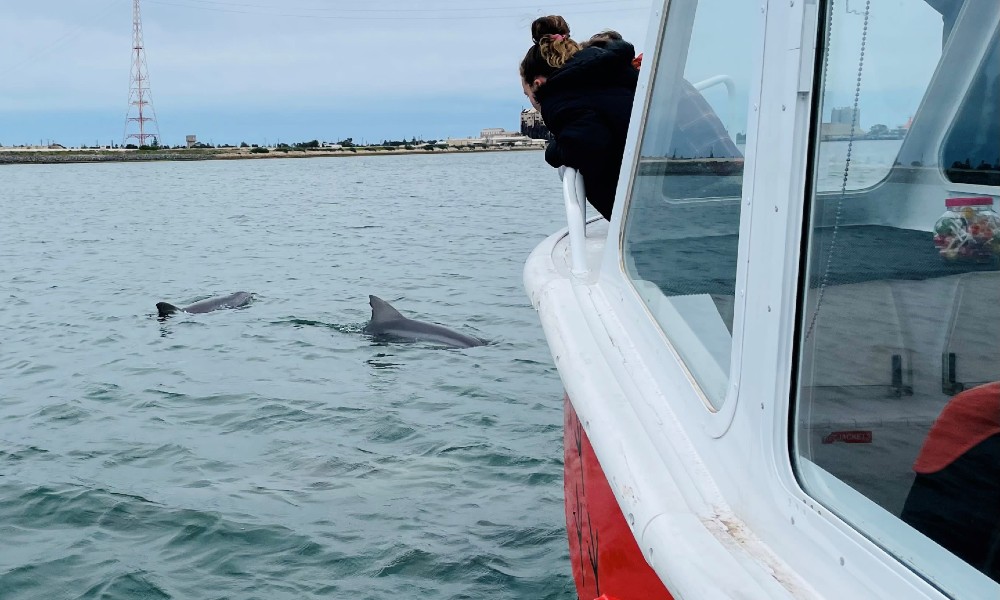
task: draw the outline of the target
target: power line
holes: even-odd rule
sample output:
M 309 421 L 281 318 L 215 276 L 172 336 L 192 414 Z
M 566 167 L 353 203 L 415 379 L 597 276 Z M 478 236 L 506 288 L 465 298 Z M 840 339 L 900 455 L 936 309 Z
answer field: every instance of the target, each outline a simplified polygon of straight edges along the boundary
M 103 11 L 91 13 L 91 18 L 86 20 L 75 28 L 70 30 L 54 40 L 47 40 L 33 51 L 23 57 L 21 61 L 9 66 L 6 70 L 0 71 L 0 78 L 4 78 L 8 75 L 51 55 L 57 50 L 83 33 L 96 23 L 104 20 L 114 10 L 119 9 L 116 5 L 119 0 L 108 0 Z
M 442 12 L 479 12 L 493 10 L 511 10 L 538 9 L 538 4 L 526 5 L 505 5 L 469 7 L 467 0 L 460 0 L 463 6 L 451 8 L 447 7 L 401 8 L 345 8 L 325 6 L 321 7 L 295 6 L 294 10 L 324 12 L 351 13 L 398 13 L 402 12 L 411 13 Z M 196 5 L 211 5 L 230 6 L 242 8 L 275 8 L 270 4 L 251 4 L 221 0 L 181 0 Z M 621 0 L 592 0 L 584 2 L 575 2 L 570 5 L 560 6 L 551 6 L 547 10 L 580 6 L 597 5 L 611 5 L 617 8 L 621 5 Z M 148 0 L 154 2 L 159 2 L 159 0 Z M 283 6 L 289 6 L 286 1 Z M 199 6 L 197 8 L 209 8 Z
M 335 15 L 284 13 L 265 11 L 252 11 L 201 4 L 189 4 L 200 0 L 146 0 L 154 4 L 205 11 L 261 16 L 312 19 L 341 20 L 376 20 L 399 21 L 426 20 L 434 21 L 449 20 L 494 20 L 505 16 L 512 17 L 524 17 L 523 12 L 511 13 L 507 15 L 495 14 L 416 16 L 411 14 L 401 15 L 396 14 L 402 12 L 454 12 L 460 9 L 341 9 Z M 582 14 L 594 14 L 617 13 L 625 11 L 649 10 L 649 2 L 640 2 L 638 6 L 624 6 L 620 3 L 602 2 L 594 2 L 590 4 L 613 4 L 614 6 L 604 10 L 573 11 L 573 15 Z M 517 7 L 484 7 L 477 9 L 462 9 L 472 12 L 481 12 L 485 10 L 517 10 Z M 298 8 L 297 10 L 329 11 L 338 9 L 324 9 Z M 270 8 L 260 5 L 241 5 L 245 8 Z M 215 2 L 224 6 L 238 6 L 233 4 Z M 356 14 L 366 10 L 372 11 L 364 15 Z M 538 9 L 533 6 L 524 9 Z M 345 12 L 353 12 L 348 16 Z

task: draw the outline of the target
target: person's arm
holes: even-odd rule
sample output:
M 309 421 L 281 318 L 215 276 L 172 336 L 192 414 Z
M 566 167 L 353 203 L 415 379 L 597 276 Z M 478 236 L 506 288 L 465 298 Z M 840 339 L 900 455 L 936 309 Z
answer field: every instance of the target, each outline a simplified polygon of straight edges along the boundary
M 607 159 L 607 155 L 611 142 L 611 133 L 607 125 L 597 112 L 587 109 L 580 109 L 566 119 L 566 124 L 560 133 L 557 146 L 552 152 L 557 154 L 560 164 L 582 171 L 588 171 L 604 163 Z M 550 164 L 554 164 L 549 159 L 547 148 L 546 159 Z
M 565 166 L 565 163 L 563 162 L 561 152 L 557 141 L 554 139 L 548 142 L 545 152 L 545 160 L 552 167 L 557 168 Z
M 593 110 L 581 109 L 568 123 L 561 132 L 559 138 L 559 146 L 561 157 L 565 165 L 577 169 L 584 179 L 587 200 L 605 219 L 610 219 L 614 200 L 614 190 L 617 179 L 617 171 L 612 166 L 621 162 L 621 155 L 614 156 L 611 131 L 603 118 Z

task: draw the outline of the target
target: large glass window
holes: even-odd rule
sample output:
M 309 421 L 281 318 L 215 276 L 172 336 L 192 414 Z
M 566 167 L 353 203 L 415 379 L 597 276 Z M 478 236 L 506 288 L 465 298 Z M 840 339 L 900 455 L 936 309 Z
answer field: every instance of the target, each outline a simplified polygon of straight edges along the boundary
M 951 182 L 1000 186 L 1000 67 L 1000 43 L 995 35 L 991 45 L 983 60 L 983 68 L 979 69 L 969 89 L 957 118 L 946 140 L 943 150 L 944 154 L 941 162 Z
M 1000 61 L 997 44 L 1000 4 L 994 0 L 878 0 L 851 2 L 835 0 L 825 13 L 812 165 L 800 325 L 793 458 L 799 480 L 807 492 L 948 594 L 960 598 L 1000 598 L 1000 358 L 1000 190 L 997 178 L 1000 108 L 997 90 Z M 891 146 L 883 128 L 856 126 L 863 114 L 866 123 L 905 123 Z M 867 181 L 855 172 L 877 165 L 877 177 Z M 829 123 L 850 120 L 844 139 Z M 902 33 L 926 46 L 917 52 L 899 37 Z
M 753 43 L 747 23 L 761 16 L 756 5 L 742 0 L 703 0 L 670 3 L 641 145 L 622 241 L 626 273 L 713 407 L 722 407 L 729 381 L 740 210 L 743 176 L 743 151 L 751 77 Z

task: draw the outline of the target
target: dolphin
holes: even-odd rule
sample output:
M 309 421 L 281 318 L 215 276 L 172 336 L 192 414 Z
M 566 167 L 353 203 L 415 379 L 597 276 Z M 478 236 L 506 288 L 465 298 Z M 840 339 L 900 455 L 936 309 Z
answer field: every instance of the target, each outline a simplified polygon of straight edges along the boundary
M 410 341 L 427 341 L 452 347 L 465 348 L 485 345 L 487 341 L 454 331 L 440 325 L 418 321 L 405 317 L 388 303 L 373 295 L 369 295 L 369 302 L 372 308 L 372 316 L 370 322 L 364 327 L 364 333 L 377 337 L 384 337 Z
M 252 301 L 253 297 L 251 293 L 243 291 L 239 291 L 229 295 L 211 298 L 197 302 L 188 306 L 181 308 L 165 302 L 160 302 L 156 304 L 157 309 L 160 317 L 166 317 L 176 312 L 197 313 L 204 313 L 220 309 L 231 308 L 239 308 L 247 305 Z

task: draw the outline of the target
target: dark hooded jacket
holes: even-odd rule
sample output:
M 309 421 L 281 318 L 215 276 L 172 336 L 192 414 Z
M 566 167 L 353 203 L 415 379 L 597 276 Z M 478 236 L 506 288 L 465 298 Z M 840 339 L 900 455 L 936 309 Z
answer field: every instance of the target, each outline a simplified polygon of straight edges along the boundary
M 638 76 L 638 72 L 631 64 L 635 52 L 630 43 L 620 41 L 606 48 L 592 46 L 579 51 L 536 90 L 535 97 L 541 108 L 541 114 L 546 126 L 555 138 L 546 149 L 545 160 L 554 167 L 565 166 L 577 169 L 583 175 L 588 200 L 606 219 L 610 219 L 619 175 Z

